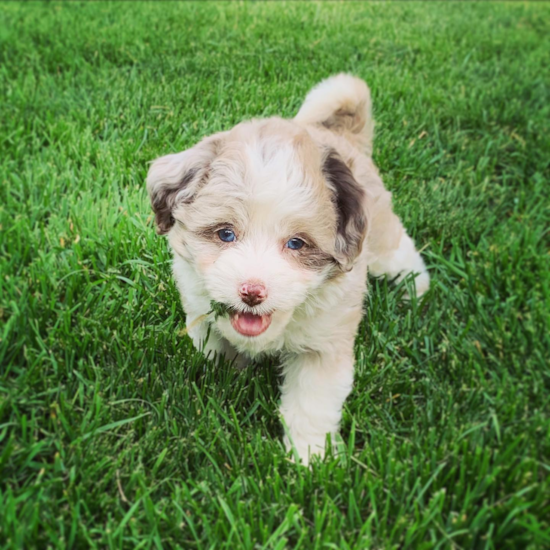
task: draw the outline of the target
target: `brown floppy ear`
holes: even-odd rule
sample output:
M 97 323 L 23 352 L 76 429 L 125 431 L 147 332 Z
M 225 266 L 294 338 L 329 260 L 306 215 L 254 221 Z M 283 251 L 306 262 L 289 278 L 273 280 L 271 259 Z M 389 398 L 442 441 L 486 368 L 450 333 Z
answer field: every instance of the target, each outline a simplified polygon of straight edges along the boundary
M 333 192 L 333 201 L 335 205 L 338 218 L 336 244 L 336 258 L 344 272 L 352 269 L 355 260 L 361 251 L 367 228 L 367 221 L 365 213 L 365 191 L 355 179 L 350 169 L 334 149 L 329 149 L 323 164 L 323 172 Z
M 217 155 L 221 146 L 223 132 L 206 138 L 190 149 L 176 154 L 172 154 L 156 159 L 150 167 L 147 177 L 147 187 L 156 219 L 158 234 L 167 234 L 175 223 L 173 212 L 177 205 L 192 202 L 194 196 L 207 179 L 210 165 Z

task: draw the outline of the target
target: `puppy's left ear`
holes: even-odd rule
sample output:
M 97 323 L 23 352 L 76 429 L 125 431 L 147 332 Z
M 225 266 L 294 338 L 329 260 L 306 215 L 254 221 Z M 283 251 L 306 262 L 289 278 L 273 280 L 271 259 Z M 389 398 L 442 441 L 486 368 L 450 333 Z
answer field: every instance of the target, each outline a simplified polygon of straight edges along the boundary
M 335 150 L 331 149 L 327 152 L 323 165 L 323 172 L 333 193 L 333 200 L 338 216 L 335 258 L 339 263 L 343 271 L 350 271 L 363 246 L 367 230 L 367 223 L 365 203 L 365 191 L 354 177 L 350 169 Z
M 190 149 L 176 154 L 172 154 L 156 159 L 150 167 L 147 178 L 147 187 L 156 219 L 158 234 L 167 234 L 175 223 L 173 212 L 178 205 L 191 203 L 197 191 L 206 183 L 210 166 L 220 150 L 224 133 L 219 133 L 206 138 Z

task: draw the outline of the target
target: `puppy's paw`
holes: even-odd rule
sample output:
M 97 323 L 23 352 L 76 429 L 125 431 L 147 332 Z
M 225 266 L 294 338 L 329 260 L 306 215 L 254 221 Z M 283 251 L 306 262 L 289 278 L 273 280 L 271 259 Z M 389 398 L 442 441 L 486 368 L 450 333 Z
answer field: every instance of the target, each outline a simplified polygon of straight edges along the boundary
M 402 281 L 410 275 L 414 273 L 414 282 L 416 293 L 416 297 L 420 297 L 429 289 L 430 283 L 430 277 L 421 255 L 416 249 L 413 241 L 405 232 L 402 237 L 398 248 L 388 253 L 378 256 L 373 262 L 369 264 L 369 271 L 374 277 L 386 276 L 398 283 Z M 404 300 L 410 300 L 410 296 L 408 292 L 404 294 Z
M 430 284 L 430 276 L 427 270 L 419 274 L 415 279 L 416 296 L 419 298 L 429 290 Z
M 419 272 L 411 271 L 403 273 L 398 277 L 398 282 L 402 280 L 412 273 L 415 273 L 414 280 L 412 281 L 414 285 L 416 298 L 419 298 L 429 290 L 430 284 L 430 277 L 428 272 L 424 266 L 422 261 L 423 270 Z M 410 301 L 411 297 L 408 291 L 403 296 L 403 300 Z
M 325 442 L 321 443 L 320 441 L 313 442 L 309 442 L 304 439 L 297 438 L 296 441 L 290 441 L 288 437 L 284 437 L 284 442 L 286 451 L 291 453 L 291 461 L 295 463 L 300 464 L 307 467 L 311 465 L 311 461 L 316 457 L 320 459 L 323 459 L 325 455 Z

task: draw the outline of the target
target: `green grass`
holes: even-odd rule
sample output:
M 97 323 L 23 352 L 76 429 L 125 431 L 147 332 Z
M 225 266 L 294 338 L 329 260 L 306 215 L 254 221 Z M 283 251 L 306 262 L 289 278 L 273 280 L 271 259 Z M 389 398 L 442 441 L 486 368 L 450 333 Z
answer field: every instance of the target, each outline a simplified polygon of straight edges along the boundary
M 0 4 L 0 547 L 5 548 L 334 548 L 431 548 L 530 549 L 550 547 L 550 257 L 549 250 L 550 106 L 550 5 L 530 3 L 285 3 L 248 4 L 138 3 Z M 377 126 L 375 157 L 403 221 L 424 251 L 434 284 L 422 303 L 401 304 L 403 290 L 375 280 L 357 340 L 356 386 L 346 404 L 342 427 L 346 451 L 308 469 L 291 464 L 283 451 L 277 409 L 279 380 L 275 361 L 238 372 L 227 366 L 209 364 L 179 332 L 186 322 L 170 274 L 170 257 L 165 240 L 156 236 L 144 184 L 149 159 L 191 146 L 202 137 L 253 116 L 294 115 L 309 87 L 339 70 L 365 77 L 372 88 Z

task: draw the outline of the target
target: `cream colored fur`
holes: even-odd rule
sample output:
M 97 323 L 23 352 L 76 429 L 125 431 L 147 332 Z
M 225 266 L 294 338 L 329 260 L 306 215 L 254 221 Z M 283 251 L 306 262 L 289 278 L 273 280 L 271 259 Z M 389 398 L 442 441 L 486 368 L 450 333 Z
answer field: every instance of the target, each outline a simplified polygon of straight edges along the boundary
M 166 232 L 174 254 L 173 272 L 187 316 L 188 325 L 209 311 L 211 299 L 222 302 L 237 312 L 271 315 L 271 325 L 264 333 L 253 337 L 243 336 L 235 330 L 227 317 L 195 325 L 189 333 L 195 345 L 212 356 L 220 353 L 244 366 L 249 358 L 270 354 L 280 358 L 284 376 L 280 409 L 287 431 L 284 441 L 288 448 L 293 444 L 304 462 L 313 454 L 323 454 L 327 437 L 337 433 L 344 401 L 352 388 L 354 359 L 353 346 L 367 288 L 367 267 L 375 275 L 403 278 L 410 273 L 418 273 L 416 289 L 420 295 L 429 288 L 429 277 L 421 257 L 391 207 L 391 194 L 385 189 L 371 158 L 373 130 L 370 93 L 364 81 L 343 73 L 322 82 L 309 93 L 295 120 L 270 119 L 245 122 L 226 132 L 209 137 L 188 151 L 156 160 L 151 167 L 147 182 L 161 232 Z M 261 281 L 267 287 L 268 299 L 252 308 L 241 300 L 237 288 L 247 280 Z M 331 154 L 341 161 L 350 175 L 347 187 L 329 178 L 327 159 Z M 289 251 L 284 243 L 296 235 L 307 235 L 313 244 L 304 252 Z M 221 243 L 216 237 L 216 228 L 230 224 L 238 236 L 235 243 Z M 356 192 L 355 210 L 348 191 Z M 354 213 L 346 218 L 346 208 Z

